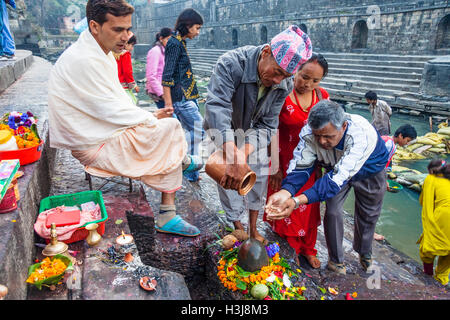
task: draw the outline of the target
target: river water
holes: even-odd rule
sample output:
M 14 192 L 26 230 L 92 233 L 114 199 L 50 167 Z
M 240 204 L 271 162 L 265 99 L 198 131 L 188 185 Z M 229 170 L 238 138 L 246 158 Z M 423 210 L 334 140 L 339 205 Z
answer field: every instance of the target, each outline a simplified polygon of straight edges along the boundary
M 419 247 L 416 243 L 422 232 L 421 209 L 419 202 L 419 193 L 405 187 L 403 190 L 397 193 L 386 192 L 384 199 L 382 211 L 376 227 L 376 232 L 385 236 L 386 240 L 395 248 L 420 262 L 419 251 Z M 422 117 L 396 113 L 391 117 L 392 131 L 392 135 L 397 128 L 403 124 L 408 123 L 414 126 L 419 136 L 423 135 L 430 131 L 429 120 Z M 399 165 L 420 171 L 426 174 L 428 164 L 431 159 L 423 159 L 425 160 L 402 161 Z M 371 116 L 368 109 L 364 109 L 357 105 L 353 108 L 347 106 L 347 112 L 359 114 L 370 120 Z M 344 205 L 346 211 L 353 214 L 354 210 L 354 195 L 352 191 Z M 433 124 L 433 131 L 437 132 L 437 125 Z M 444 158 L 450 160 L 448 155 Z
M 394 247 L 414 259 L 420 262 L 419 253 L 419 248 L 416 243 L 422 232 L 421 211 L 421 207 L 419 203 L 419 193 L 405 187 L 402 191 L 395 193 L 386 192 L 383 204 L 382 212 L 378 221 L 376 229 L 377 233 L 384 235 L 386 240 Z M 408 123 L 415 127 L 419 136 L 425 134 L 430 131 L 429 121 L 423 117 L 419 116 L 415 116 L 399 113 L 394 113 L 391 118 L 392 135 L 397 128 L 403 124 Z M 371 116 L 366 105 L 346 104 L 346 112 L 358 114 L 371 121 Z M 402 161 L 399 165 L 418 170 L 424 173 L 428 172 L 426 170 L 429 160 Z M 353 191 L 351 191 L 344 205 L 344 209 L 352 215 L 354 211 L 354 196 Z M 198 81 L 198 87 L 201 95 L 206 92 L 207 78 L 203 78 L 197 77 Z M 139 80 L 145 78 L 145 74 L 142 63 L 135 70 L 135 79 Z M 144 100 L 150 100 L 144 93 L 145 84 L 140 84 L 141 91 L 137 98 Z M 200 112 L 204 115 L 204 103 L 202 99 L 199 99 Z M 437 132 L 437 125 L 434 125 L 433 132 Z M 447 154 L 447 159 L 450 159 Z

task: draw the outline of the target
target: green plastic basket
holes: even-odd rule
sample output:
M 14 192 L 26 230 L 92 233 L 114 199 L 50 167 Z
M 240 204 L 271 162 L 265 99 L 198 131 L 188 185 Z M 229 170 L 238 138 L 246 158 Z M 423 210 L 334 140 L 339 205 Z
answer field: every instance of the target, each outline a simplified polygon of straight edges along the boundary
M 62 242 L 70 243 L 82 240 L 86 238 L 89 232 L 85 228 L 86 225 L 93 223 L 96 223 L 100 226 L 97 230 L 101 236 L 105 231 L 105 222 L 108 218 L 108 214 L 107 214 L 101 191 L 84 191 L 77 193 L 51 196 L 41 200 L 40 205 L 39 213 L 62 205 L 67 206 L 76 206 L 80 207 L 84 203 L 92 201 L 100 206 L 101 215 L 101 219 L 88 222 L 83 225 L 73 234 L 71 238 Z
M 92 201 L 100 206 L 101 214 L 101 219 L 89 222 L 80 227 L 80 229 L 91 223 L 99 223 L 107 220 L 108 216 L 106 210 L 101 191 L 84 191 L 77 193 L 51 196 L 41 200 L 40 205 L 39 213 L 62 205 L 67 206 L 76 206 L 80 207 L 84 203 Z

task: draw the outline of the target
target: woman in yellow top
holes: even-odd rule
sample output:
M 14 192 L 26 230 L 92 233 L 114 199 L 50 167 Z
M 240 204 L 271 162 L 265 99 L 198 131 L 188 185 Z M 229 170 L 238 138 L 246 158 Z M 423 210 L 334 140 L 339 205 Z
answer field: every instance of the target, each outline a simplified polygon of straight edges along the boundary
M 435 257 L 439 256 L 435 272 L 434 278 L 442 284 L 447 285 L 449 281 L 450 267 L 450 168 L 450 164 L 447 164 L 445 160 L 437 159 L 431 161 L 428 167 L 429 174 L 426 178 L 423 185 L 423 190 L 419 200 L 422 206 L 422 218 L 423 232 L 417 243 L 420 244 L 420 256 L 424 266 L 424 271 L 426 274 L 433 275 L 433 265 Z

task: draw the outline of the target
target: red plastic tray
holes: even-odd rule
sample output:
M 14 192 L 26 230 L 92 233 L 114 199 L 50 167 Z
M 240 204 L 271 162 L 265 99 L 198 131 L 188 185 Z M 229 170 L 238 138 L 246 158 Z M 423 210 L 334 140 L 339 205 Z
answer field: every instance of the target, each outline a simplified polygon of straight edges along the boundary
M 0 160 L 2 160 L 19 159 L 21 167 L 23 165 L 24 165 L 32 163 L 40 159 L 43 147 L 43 145 L 44 141 L 42 139 L 40 144 L 34 147 L 16 150 L 4 151 L 0 151 Z

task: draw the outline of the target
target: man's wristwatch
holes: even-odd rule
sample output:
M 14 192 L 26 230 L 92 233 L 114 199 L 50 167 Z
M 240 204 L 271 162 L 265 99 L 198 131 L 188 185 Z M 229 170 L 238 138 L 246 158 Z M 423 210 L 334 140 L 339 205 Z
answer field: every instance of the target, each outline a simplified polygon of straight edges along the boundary
M 299 208 L 300 204 L 300 203 L 299 199 L 295 197 L 291 197 L 293 200 L 295 204 L 294 209 L 295 209 Z

